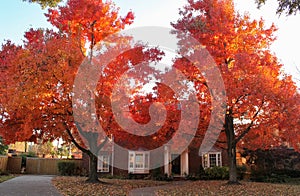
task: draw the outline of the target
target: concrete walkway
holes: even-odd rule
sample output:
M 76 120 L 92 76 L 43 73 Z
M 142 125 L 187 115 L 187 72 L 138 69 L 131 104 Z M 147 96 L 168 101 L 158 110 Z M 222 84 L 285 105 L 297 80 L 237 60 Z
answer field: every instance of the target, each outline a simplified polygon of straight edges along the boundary
M 3 196 L 42 196 L 40 195 L 47 196 L 62 196 L 51 183 L 51 178 L 52 180 L 53 176 L 37 175 L 24 175 L 22 176 L 16 177 L 10 180 L 0 183 L 0 195 Z

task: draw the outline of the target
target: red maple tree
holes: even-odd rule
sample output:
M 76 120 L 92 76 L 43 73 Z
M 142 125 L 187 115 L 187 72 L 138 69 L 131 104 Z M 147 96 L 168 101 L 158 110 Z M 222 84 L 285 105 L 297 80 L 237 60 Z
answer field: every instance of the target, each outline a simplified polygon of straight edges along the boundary
M 180 111 L 185 105 L 179 105 L 174 92 L 167 86 L 158 82 L 154 93 L 145 94 L 133 93 L 139 89 L 133 89 L 131 99 L 121 97 L 129 90 L 124 87 L 119 88 L 119 96 L 112 97 L 114 88 L 121 76 L 133 66 L 160 60 L 162 52 L 155 48 L 148 48 L 144 45 L 129 45 L 130 38 L 121 39 L 124 43 L 113 47 L 125 47 L 127 51 L 119 55 L 98 73 L 101 77 L 91 89 L 87 75 L 77 75 L 82 63 L 91 66 L 101 64 L 101 55 L 94 52 L 98 42 L 119 31 L 132 22 L 134 16 L 130 11 L 124 18 L 118 17 L 118 9 L 110 2 L 86 0 L 69 0 L 65 6 L 49 10 L 47 16 L 49 20 L 60 31 L 44 30 L 31 30 L 25 33 L 24 47 L 18 47 L 8 42 L 1 50 L 1 81 L 0 133 L 8 141 L 34 140 L 37 138 L 54 139 L 61 137 L 72 142 L 90 157 L 90 170 L 89 181 L 93 182 L 98 180 L 96 175 L 97 159 L 96 154 L 103 146 L 107 140 L 107 135 L 113 134 L 118 144 L 133 148 L 140 145 L 151 149 L 161 145 L 170 139 L 178 127 Z M 299 94 L 290 77 L 281 72 L 282 67 L 275 56 L 270 52 L 269 47 L 274 39 L 275 27 L 265 28 L 263 20 L 253 21 L 248 17 L 235 13 L 232 0 L 208 0 L 198 1 L 188 0 L 189 4 L 180 12 L 182 18 L 172 25 L 181 32 L 189 33 L 205 47 L 213 57 L 223 77 L 227 95 L 225 119 L 211 119 L 212 101 L 217 99 L 210 91 L 201 71 L 185 58 L 176 58 L 173 66 L 182 72 L 195 86 L 198 101 L 187 96 L 188 105 L 201 113 L 197 135 L 202 138 L 210 121 L 224 120 L 224 128 L 218 140 L 226 142 L 230 161 L 230 182 L 236 183 L 236 147 L 267 148 L 271 145 L 280 145 L 287 141 L 298 150 L 299 102 Z M 145 124 L 150 121 L 151 105 L 158 111 L 167 110 L 165 123 L 157 133 L 142 137 L 125 132 L 113 116 L 112 103 L 128 99 L 128 111 L 118 111 L 126 118 L 133 118 L 137 123 Z M 184 133 L 189 133 L 193 126 L 187 121 L 183 125 Z M 74 120 L 74 109 L 83 108 L 80 114 L 81 119 Z M 95 100 L 96 110 L 90 112 L 89 100 Z M 184 56 L 193 56 L 192 50 L 181 49 Z M 81 89 L 74 100 L 74 85 Z M 183 44 L 186 38 L 186 34 L 177 34 Z M 100 122 L 105 134 L 101 133 L 96 129 Z M 123 142 L 132 138 L 132 147 Z M 107 55 L 114 55 L 112 48 Z M 73 81 L 79 77 L 79 84 Z M 92 120 L 92 124 L 85 123 Z
M 82 137 L 84 135 L 86 140 L 94 134 L 88 127 L 83 127 L 75 122 L 73 117 L 72 98 L 72 93 L 74 81 L 79 67 L 87 55 L 90 62 L 92 59 L 94 46 L 108 35 L 116 33 L 132 22 L 134 18 L 133 13 L 129 12 L 125 17 L 119 17 L 118 9 L 112 2 L 108 2 L 85 0 L 69 0 L 65 6 L 60 6 L 55 9 L 49 9 L 47 16 L 50 23 L 60 30 L 57 33 L 52 30 L 32 29 L 25 33 L 24 47 L 19 49 L 15 54 L 11 53 L 19 47 L 8 44 L 2 47 L 1 53 L 5 57 L 1 65 L 5 80 L 8 84 L 7 86 L 1 86 L 1 92 L 3 91 L 9 99 L 3 100 L 1 108 L 2 113 L 1 117 L 6 116 L 1 121 L 1 133 L 7 142 L 33 140 L 38 137 L 47 141 L 62 137 L 66 141 L 71 141 L 81 150 L 89 155 L 91 161 L 90 168 L 90 172 L 88 181 L 93 182 L 98 181 L 96 170 L 97 168 L 97 157 L 92 152 L 91 146 L 87 146 Z M 98 140 L 97 147 L 99 150 L 105 143 L 106 139 L 104 141 Z M 10 55 L 14 56 L 12 59 Z M 81 130 L 84 128 L 88 130 Z
M 222 78 L 216 78 L 216 80 L 223 79 L 225 85 L 227 98 L 226 107 L 226 113 L 224 123 L 224 127 L 218 141 L 226 142 L 229 160 L 230 176 L 229 183 L 237 183 L 236 162 L 236 150 L 237 146 L 241 147 L 256 148 L 268 148 L 277 145 L 281 145 L 287 140 L 295 149 L 299 149 L 298 140 L 299 119 L 296 114 L 299 114 L 299 94 L 296 90 L 296 87 L 291 78 L 282 72 L 282 66 L 276 57 L 270 50 L 271 43 L 275 40 L 274 35 L 276 28 L 273 24 L 270 28 L 266 28 L 262 19 L 258 21 L 250 19 L 249 15 L 242 15 L 236 12 L 234 8 L 234 4 L 232 0 L 207 0 L 199 1 L 189 0 L 187 5 L 180 12 L 181 17 L 177 22 L 173 24 L 173 27 L 181 32 L 177 36 L 184 43 L 186 35 L 190 34 L 209 51 L 222 75 Z M 182 59 L 177 59 L 177 66 L 185 70 L 187 75 L 197 83 L 202 84 L 202 88 L 208 86 L 205 82 L 205 77 L 198 78 L 194 75 L 202 70 L 189 72 L 194 69 L 193 64 Z M 215 96 L 206 91 L 200 91 L 206 93 L 205 97 L 209 100 Z M 197 55 L 190 52 L 185 56 L 190 56 Z M 203 108 L 205 111 L 211 107 Z

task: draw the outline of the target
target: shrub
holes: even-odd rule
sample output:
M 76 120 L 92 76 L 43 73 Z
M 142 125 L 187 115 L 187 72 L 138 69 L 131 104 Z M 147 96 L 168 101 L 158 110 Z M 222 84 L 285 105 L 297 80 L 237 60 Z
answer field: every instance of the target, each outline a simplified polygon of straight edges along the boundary
M 228 167 L 211 167 L 213 168 L 209 168 L 205 169 L 205 178 L 209 180 L 224 180 L 229 179 L 229 171 Z
M 128 176 L 120 175 L 114 175 L 108 174 L 106 175 L 101 175 L 100 178 L 111 179 L 128 179 L 129 177 Z
M 273 170 L 272 173 L 273 174 L 281 175 L 285 175 L 291 178 L 300 178 L 300 171 L 298 170 L 282 169 L 279 170 L 278 168 L 277 170 Z
M 290 177 L 286 175 L 270 174 L 272 175 L 269 175 L 265 182 L 276 183 L 284 183 L 288 182 L 288 180 Z
M 171 181 L 173 180 L 173 176 L 172 175 L 164 174 L 163 172 L 163 168 L 161 167 L 156 167 L 155 169 L 151 170 L 151 178 L 152 180 L 163 181 Z
M 199 170 L 196 174 L 193 174 L 193 173 L 186 176 L 186 179 L 189 180 L 225 180 L 229 179 L 229 168 L 227 167 L 215 167 L 203 169 L 202 165 Z
M 188 174 L 186 177 L 187 180 L 192 180 L 193 181 L 202 179 L 199 177 L 199 174 L 191 173 L 193 174 Z
M 153 180 L 162 181 L 172 181 L 173 180 L 173 176 L 172 175 L 164 174 L 160 174 L 154 177 L 152 177 Z
M 251 170 L 251 175 L 250 179 L 251 181 L 260 182 L 265 182 L 267 178 L 268 174 L 265 170 L 261 169 L 257 169 L 255 170 Z
M 131 172 L 129 172 L 128 175 L 128 177 L 126 178 L 131 179 L 135 179 L 135 175 Z
M 0 170 L 0 176 L 3 176 L 10 175 L 9 171 L 4 171 Z
M 6 155 L 7 154 L 8 146 L 9 145 L 5 145 L 3 141 L 3 139 L 4 138 L 0 137 L 0 155 Z
M 206 174 L 204 169 L 202 165 L 200 165 L 197 175 L 198 175 L 198 178 L 203 179 L 207 178 L 206 177 Z
M 244 178 L 245 173 L 247 170 L 246 166 L 244 165 L 240 166 L 237 166 L 237 176 L 239 180 L 243 180 Z
M 160 167 L 156 167 L 155 169 L 151 170 L 151 178 L 154 180 L 158 180 L 158 177 L 159 179 L 162 173 L 162 171 Z
M 268 170 L 258 169 L 256 170 L 252 170 L 251 173 L 251 179 L 252 181 L 261 182 L 280 183 L 282 183 L 289 182 L 291 178 L 299 178 L 300 174 L 300 171 L 296 170 L 280 169 L 282 170 Z
M 76 171 L 75 173 L 76 166 L 75 168 L 75 164 L 74 162 L 60 161 L 62 162 L 58 162 L 58 168 L 60 175 L 67 176 L 65 175 L 72 176 L 70 175 L 75 175 Z

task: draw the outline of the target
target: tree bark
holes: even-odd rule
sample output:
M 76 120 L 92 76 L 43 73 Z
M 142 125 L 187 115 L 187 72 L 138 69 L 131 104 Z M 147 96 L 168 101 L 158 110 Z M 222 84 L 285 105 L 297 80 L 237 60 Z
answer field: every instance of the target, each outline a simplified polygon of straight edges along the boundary
M 239 184 L 237 177 L 236 155 L 236 146 L 235 137 L 233 119 L 232 112 L 233 111 L 229 110 L 226 115 L 225 122 L 225 129 L 227 141 L 227 150 L 229 161 L 229 179 L 228 184 Z
M 71 140 L 76 147 L 84 153 L 86 153 L 89 157 L 89 173 L 88 177 L 87 182 L 92 183 L 97 183 L 102 182 L 98 179 L 97 168 L 97 163 L 98 159 L 96 155 L 90 150 L 86 149 L 77 143 L 74 137 L 71 132 L 71 130 L 67 128 L 66 130 L 71 139 Z M 108 139 L 106 137 L 104 142 L 99 146 L 99 150 L 100 149 L 104 146 Z M 78 130 L 79 128 L 82 133 L 82 131 L 81 129 L 78 125 Z
M 228 184 L 239 184 L 237 177 L 237 173 L 236 158 L 236 147 L 235 145 L 231 145 L 231 146 L 228 150 L 229 166 L 229 179 Z
M 92 183 L 96 183 L 100 182 L 98 178 L 97 169 L 97 156 L 90 152 L 88 153 L 89 159 L 89 175 L 87 181 L 87 182 Z

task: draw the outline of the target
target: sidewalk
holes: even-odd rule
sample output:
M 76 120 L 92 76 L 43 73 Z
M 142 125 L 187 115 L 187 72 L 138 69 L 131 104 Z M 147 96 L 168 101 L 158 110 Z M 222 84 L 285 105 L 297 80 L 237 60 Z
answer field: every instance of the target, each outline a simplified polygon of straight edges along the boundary
M 53 176 L 37 175 L 24 175 L 22 176 L 16 177 L 10 180 L 0 183 L 0 195 L 3 196 L 42 196 L 40 195 L 47 196 L 62 196 L 51 183 L 51 178 L 52 180 Z

